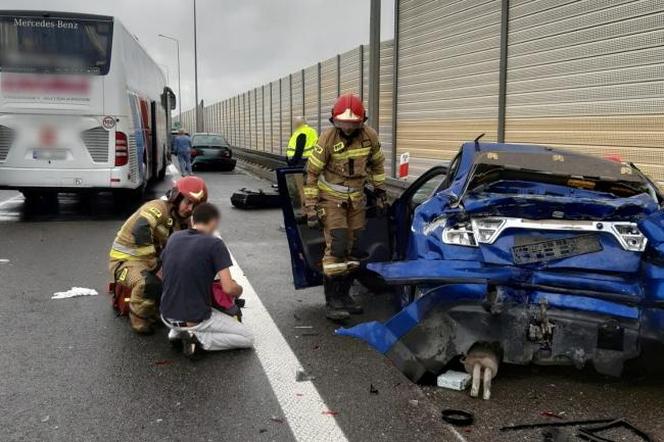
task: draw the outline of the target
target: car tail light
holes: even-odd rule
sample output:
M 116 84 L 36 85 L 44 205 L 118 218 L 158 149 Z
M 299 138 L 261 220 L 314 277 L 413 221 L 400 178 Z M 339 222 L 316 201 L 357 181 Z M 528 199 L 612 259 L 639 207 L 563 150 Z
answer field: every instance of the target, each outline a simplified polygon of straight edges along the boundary
M 645 250 L 647 240 L 635 223 L 613 223 L 611 227 L 617 235 L 616 236 L 625 250 L 641 252 Z
M 476 240 L 480 243 L 493 243 L 497 237 L 502 227 L 505 223 L 505 219 L 495 218 L 484 218 L 480 219 L 472 219 L 472 225 Z
M 126 134 L 122 132 L 116 131 L 115 136 L 115 166 L 124 166 L 128 164 L 128 143 Z

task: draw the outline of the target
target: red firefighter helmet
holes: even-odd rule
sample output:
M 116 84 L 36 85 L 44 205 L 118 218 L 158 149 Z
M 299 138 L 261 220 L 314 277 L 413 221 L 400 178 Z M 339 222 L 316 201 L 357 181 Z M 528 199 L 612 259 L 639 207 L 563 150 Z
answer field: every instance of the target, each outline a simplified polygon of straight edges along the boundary
M 347 93 L 338 97 L 332 109 L 331 121 L 336 128 L 349 130 L 359 129 L 367 119 L 365 109 L 361 99 L 358 96 L 351 93 Z
M 207 186 L 204 180 L 195 176 L 187 176 L 176 181 L 168 196 L 170 201 L 173 202 L 177 201 L 181 198 L 186 198 L 196 205 L 207 201 L 208 195 L 208 191 Z

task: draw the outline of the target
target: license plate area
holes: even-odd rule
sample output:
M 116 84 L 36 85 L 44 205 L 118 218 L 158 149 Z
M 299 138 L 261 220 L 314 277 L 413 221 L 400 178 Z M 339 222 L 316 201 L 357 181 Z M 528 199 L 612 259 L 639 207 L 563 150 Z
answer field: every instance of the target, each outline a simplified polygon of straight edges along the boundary
M 522 244 L 512 247 L 513 262 L 518 265 L 525 264 L 541 263 L 596 252 L 604 250 L 596 234 L 589 234 L 587 235 L 581 235 L 569 238 L 565 238 Z
M 63 149 L 34 149 L 32 157 L 36 160 L 67 160 L 67 150 Z

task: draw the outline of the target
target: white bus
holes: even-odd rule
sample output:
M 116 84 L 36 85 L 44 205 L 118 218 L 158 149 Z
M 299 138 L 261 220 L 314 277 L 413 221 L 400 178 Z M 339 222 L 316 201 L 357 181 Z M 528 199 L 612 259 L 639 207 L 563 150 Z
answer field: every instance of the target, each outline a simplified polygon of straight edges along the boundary
M 40 11 L 0 11 L 0 189 L 18 189 L 28 197 L 50 192 L 79 192 L 105 189 L 140 195 L 149 181 L 163 178 L 166 170 L 170 138 L 170 111 L 176 107 L 174 93 L 168 88 L 162 71 L 129 31 L 115 18 L 106 16 Z

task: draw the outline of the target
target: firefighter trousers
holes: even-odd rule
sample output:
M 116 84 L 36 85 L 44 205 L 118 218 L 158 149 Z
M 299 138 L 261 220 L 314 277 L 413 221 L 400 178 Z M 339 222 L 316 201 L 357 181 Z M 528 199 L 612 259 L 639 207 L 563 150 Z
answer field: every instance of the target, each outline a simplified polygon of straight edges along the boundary
M 322 223 L 326 246 L 323 261 L 323 272 L 325 276 L 339 276 L 347 274 L 354 267 L 360 264 L 358 260 L 361 253 L 357 248 L 359 236 L 365 225 L 365 200 L 350 201 L 340 201 L 322 198 L 318 205 L 319 215 Z
M 139 333 L 144 333 L 152 331 L 153 324 L 159 320 L 159 313 L 158 309 L 162 288 L 161 281 L 155 274 L 150 265 L 146 261 L 111 261 L 109 268 L 116 282 L 131 289 L 131 293 L 129 305 L 130 315 L 130 324 L 133 330 Z

